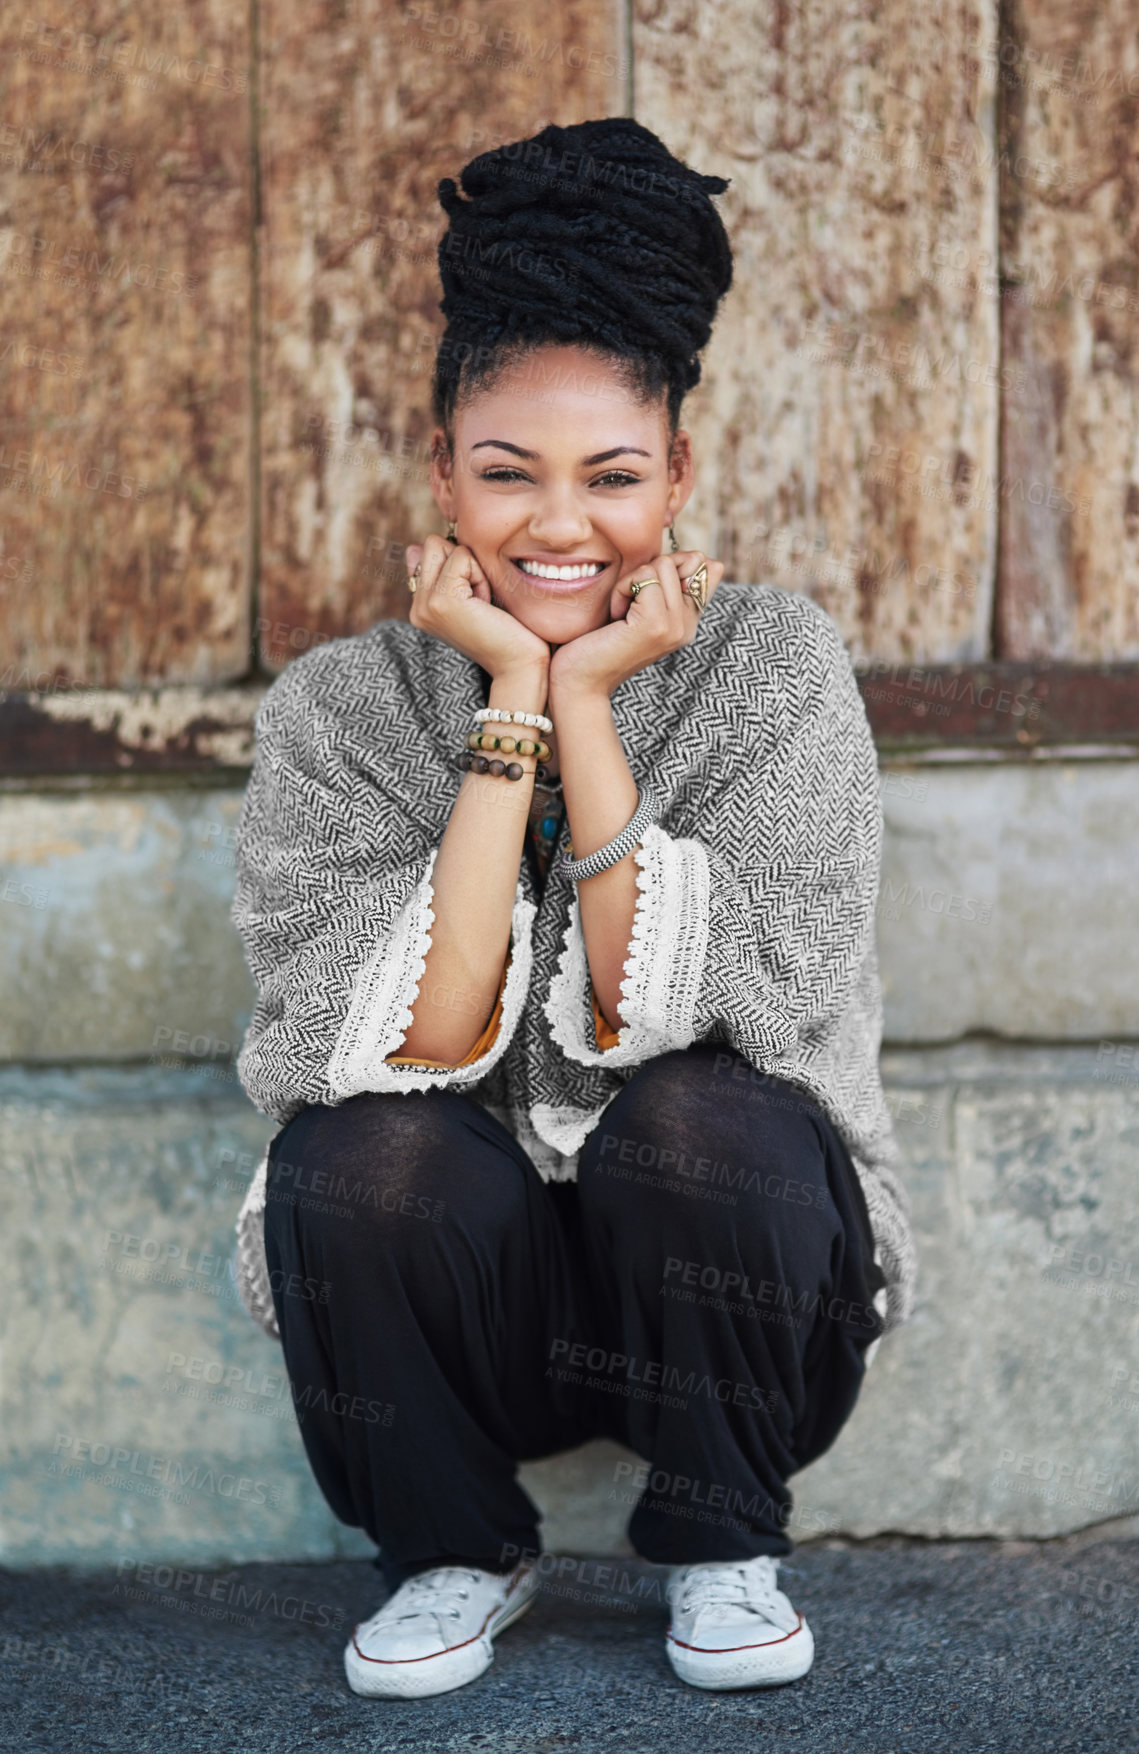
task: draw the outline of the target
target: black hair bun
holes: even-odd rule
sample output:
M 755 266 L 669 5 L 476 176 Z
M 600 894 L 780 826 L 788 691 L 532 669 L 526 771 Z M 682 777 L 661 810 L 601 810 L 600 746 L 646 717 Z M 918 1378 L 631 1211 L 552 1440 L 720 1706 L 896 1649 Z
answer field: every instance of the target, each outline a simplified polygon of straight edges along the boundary
M 654 133 L 629 117 L 611 117 L 564 127 L 550 124 L 533 137 L 487 151 L 438 184 L 438 197 L 451 222 L 437 250 L 449 346 L 440 353 L 486 352 L 506 341 L 594 342 L 624 357 L 656 355 L 678 397 L 700 380 L 699 354 L 710 336 L 719 301 L 732 283 L 732 254 L 725 228 L 710 198 L 727 190 L 729 179 L 699 174 L 674 156 Z M 443 387 L 456 373 L 441 362 L 436 377 Z

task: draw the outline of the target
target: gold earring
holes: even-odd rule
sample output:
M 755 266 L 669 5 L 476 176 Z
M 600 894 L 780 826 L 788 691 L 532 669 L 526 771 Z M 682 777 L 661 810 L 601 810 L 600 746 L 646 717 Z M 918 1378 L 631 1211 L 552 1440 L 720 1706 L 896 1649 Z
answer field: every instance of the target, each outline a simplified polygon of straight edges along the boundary
M 449 519 L 446 535 L 446 539 L 453 542 L 457 540 L 457 528 L 455 519 Z
M 680 546 L 675 531 L 674 523 L 670 523 L 669 527 L 670 548 L 670 552 L 678 552 Z

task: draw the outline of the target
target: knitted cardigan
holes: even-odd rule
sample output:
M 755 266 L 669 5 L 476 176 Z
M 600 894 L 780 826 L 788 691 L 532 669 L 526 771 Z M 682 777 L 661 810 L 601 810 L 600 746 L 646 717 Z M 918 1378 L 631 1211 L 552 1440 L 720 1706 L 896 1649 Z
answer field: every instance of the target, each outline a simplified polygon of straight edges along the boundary
M 575 1178 L 580 1147 L 617 1091 L 647 1058 L 703 1040 L 722 1041 L 754 1066 L 803 1090 L 827 1114 L 847 1144 L 864 1192 L 886 1288 L 879 1295 L 886 1333 L 911 1313 L 918 1265 L 899 1153 L 877 1066 L 883 1020 L 875 932 L 883 822 L 876 752 L 849 656 L 833 619 L 805 594 L 721 580 L 689 643 L 627 679 L 611 695 L 613 717 L 638 788 L 651 782 L 664 808 L 635 851 L 637 896 L 614 1045 L 600 1049 L 576 886 L 552 864 L 540 894 L 527 858 L 520 861 L 498 1031 L 481 1056 L 451 1068 L 388 1063 L 408 1029 L 431 935 L 433 864 L 462 776 L 454 761 L 485 698 L 483 673 L 474 661 L 404 620 L 381 620 L 364 634 L 332 641 L 294 660 L 270 685 L 255 715 L 256 754 L 236 829 L 237 880 L 231 914 L 258 992 L 236 1067 L 250 1101 L 282 1126 L 306 1104 L 337 1105 L 356 1093 L 456 1087 L 476 1098 L 510 1129 L 545 1179 Z M 237 1219 L 236 1281 L 249 1314 L 271 1335 L 278 1335 L 264 1248 L 267 1146 Z M 564 816 L 553 855 L 557 859 L 570 832 Z

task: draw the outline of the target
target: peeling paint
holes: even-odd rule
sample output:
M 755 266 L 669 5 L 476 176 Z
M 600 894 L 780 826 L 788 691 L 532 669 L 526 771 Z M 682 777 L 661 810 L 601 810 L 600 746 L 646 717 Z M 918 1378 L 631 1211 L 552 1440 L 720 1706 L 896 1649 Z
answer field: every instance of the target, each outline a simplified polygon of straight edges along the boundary
M 252 715 L 266 690 L 245 688 L 205 689 L 171 688 L 139 692 L 82 690 L 28 694 L 28 700 L 55 722 L 84 722 L 99 732 L 114 731 L 124 748 L 159 749 L 185 735 L 188 727 L 198 721 L 232 727 L 248 736 Z M 218 732 L 226 749 L 237 747 Z

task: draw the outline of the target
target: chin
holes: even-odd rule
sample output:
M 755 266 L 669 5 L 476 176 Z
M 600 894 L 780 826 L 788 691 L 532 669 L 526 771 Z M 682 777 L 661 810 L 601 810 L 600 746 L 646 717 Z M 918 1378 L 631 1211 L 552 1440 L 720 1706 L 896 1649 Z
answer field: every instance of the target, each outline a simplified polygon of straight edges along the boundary
M 604 619 L 599 620 L 596 615 L 584 615 L 579 613 L 574 615 L 563 614 L 557 617 L 527 618 L 522 622 L 531 632 L 552 646 L 564 645 L 604 624 Z
M 536 611 L 533 605 L 527 605 L 527 613 L 521 615 L 508 599 L 498 602 L 496 593 L 492 593 L 492 599 L 537 637 L 552 645 L 564 644 L 605 624 L 608 618 L 604 604 L 582 602 L 557 606 L 549 610 Z

